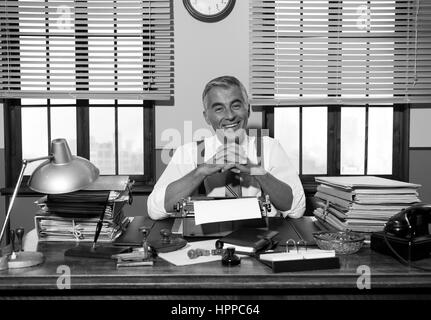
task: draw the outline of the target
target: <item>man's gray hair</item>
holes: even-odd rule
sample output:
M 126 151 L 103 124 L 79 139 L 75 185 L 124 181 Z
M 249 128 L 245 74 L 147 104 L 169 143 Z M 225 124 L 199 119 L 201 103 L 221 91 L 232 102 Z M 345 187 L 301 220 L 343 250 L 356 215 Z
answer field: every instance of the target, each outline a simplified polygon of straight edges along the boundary
M 205 100 L 206 96 L 210 90 L 214 87 L 221 87 L 227 89 L 235 86 L 239 88 L 241 90 L 244 102 L 248 105 L 249 104 L 247 91 L 243 84 L 236 78 L 232 76 L 222 76 L 214 79 L 213 79 L 207 83 L 203 91 L 202 95 L 202 99 L 205 109 L 206 107 L 206 102 Z

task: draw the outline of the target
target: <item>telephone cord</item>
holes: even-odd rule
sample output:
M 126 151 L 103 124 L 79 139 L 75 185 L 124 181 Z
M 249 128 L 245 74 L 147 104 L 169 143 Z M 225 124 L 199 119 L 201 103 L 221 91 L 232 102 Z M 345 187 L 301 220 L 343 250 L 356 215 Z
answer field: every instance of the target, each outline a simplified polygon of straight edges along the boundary
M 408 261 L 399 255 L 391 245 L 388 240 L 385 232 L 383 235 L 386 244 L 392 252 L 401 263 L 410 267 L 416 268 L 425 271 L 431 271 L 431 268 L 427 268 L 425 267 L 419 266 L 413 263 Z

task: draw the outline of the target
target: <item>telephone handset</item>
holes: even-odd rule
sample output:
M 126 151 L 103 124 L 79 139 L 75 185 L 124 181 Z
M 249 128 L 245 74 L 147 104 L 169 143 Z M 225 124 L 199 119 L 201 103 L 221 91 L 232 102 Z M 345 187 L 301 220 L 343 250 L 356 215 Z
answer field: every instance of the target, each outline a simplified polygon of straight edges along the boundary
M 431 215 L 431 204 L 417 204 L 403 210 L 395 215 L 389 219 L 384 228 L 384 232 L 385 232 L 398 237 L 409 239 L 421 237 L 431 237 L 430 233 Z

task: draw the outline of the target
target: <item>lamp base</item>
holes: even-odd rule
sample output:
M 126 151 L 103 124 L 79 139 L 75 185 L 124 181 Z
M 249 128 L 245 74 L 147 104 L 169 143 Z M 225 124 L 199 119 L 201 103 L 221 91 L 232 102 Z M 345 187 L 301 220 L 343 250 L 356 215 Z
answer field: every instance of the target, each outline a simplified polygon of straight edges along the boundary
M 7 255 L 0 257 L 0 270 L 13 269 L 29 267 L 35 266 L 44 263 L 44 257 L 42 253 L 38 252 L 25 252 L 19 251 L 21 252 L 15 252 L 15 255 L 11 254 L 12 255 Z
M 92 244 L 90 245 L 83 245 L 81 244 L 65 251 L 65 256 L 75 257 L 98 258 L 111 259 L 113 255 L 124 253 L 132 251 L 131 247 L 97 246 L 94 249 Z

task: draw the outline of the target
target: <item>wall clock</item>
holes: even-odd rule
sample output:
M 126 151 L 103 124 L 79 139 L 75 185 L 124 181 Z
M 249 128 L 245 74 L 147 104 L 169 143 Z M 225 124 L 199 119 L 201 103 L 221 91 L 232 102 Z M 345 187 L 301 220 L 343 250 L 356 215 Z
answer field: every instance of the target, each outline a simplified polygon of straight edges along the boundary
M 235 4 L 235 0 L 183 0 L 184 5 L 190 14 L 195 18 L 201 21 L 206 22 L 216 22 L 221 20 L 228 16 L 231 12 Z

